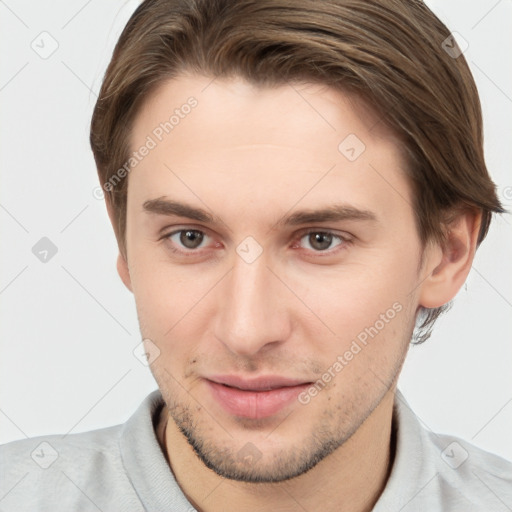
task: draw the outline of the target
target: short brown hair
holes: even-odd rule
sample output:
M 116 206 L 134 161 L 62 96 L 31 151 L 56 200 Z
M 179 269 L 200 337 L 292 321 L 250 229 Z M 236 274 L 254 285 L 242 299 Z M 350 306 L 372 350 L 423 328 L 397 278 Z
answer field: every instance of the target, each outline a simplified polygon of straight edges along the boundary
M 92 118 L 90 140 L 101 184 L 106 184 L 129 159 L 131 125 L 144 100 L 162 83 L 187 71 L 213 77 L 240 77 L 258 86 L 275 86 L 293 82 L 321 83 L 345 92 L 354 92 L 363 97 L 400 138 L 408 161 L 407 169 L 414 194 L 414 209 L 419 235 L 424 245 L 430 239 L 442 240 L 445 215 L 461 208 L 473 208 L 483 215 L 477 244 L 485 238 L 493 212 L 504 212 L 484 162 L 481 107 L 475 83 L 464 56 L 446 50 L 455 46 L 447 27 L 420 0 L 145 0 L 134 12 L 121 35 L 105 75 Z M 120 250 L 126 256 L 125 242 L 127 179 L 107 191 L 106 198 L 114 214 L 114 228 Z M 424 341 L 429 335 L 435 320 L 445 308 L 425 310 L 416 342 Z

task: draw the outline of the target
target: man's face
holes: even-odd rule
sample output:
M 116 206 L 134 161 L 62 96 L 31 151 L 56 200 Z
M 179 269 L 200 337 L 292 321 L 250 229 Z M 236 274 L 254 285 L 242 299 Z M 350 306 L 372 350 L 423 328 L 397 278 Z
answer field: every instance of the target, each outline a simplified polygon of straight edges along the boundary
M 135 121 L 130 147 L 133 152 L 153 139 L 148 153 L 129 174 L 126 241 L 130 288 L 134 293 L 143 338 L 150 339 L 151 368 L 173 419 L 206 465 L 225 477 L 248 481 L 278 481 L 301 474 L 345 442 L 393 389 L 408 347 L 418 304 L 420 245 L 413 214 L 411 193 L 396 142 L 374 115 L 346 95 L 318 85 L 288 85 L 276 88 L 256 88 L 241 80 L 224 80 L 190 76 L 169 81 L 147 100 Z M 213 220 L 173 214 L 169 201 L 205 211 Z M 337 208 L 339 215 L 330 219 L 294 214 Z M 167 134 L 156 128 L 177 110 L 179 119 Z M 192 95 L 198 105 L 180 109 Z

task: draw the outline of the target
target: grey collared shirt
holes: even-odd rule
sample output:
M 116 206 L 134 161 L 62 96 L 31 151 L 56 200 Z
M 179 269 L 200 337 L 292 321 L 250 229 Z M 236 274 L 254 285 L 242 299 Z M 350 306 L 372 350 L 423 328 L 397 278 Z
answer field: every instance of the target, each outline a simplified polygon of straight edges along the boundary
M 0 446 L 0 512 L 80 511 L 123 512 L 191 512 L 195 510 L 179 487 L 166 461 L 155 432 L 156 423 L 164 403 L 158 389 L 149 395 L 125 424 L 78 434 L 46 436 L 16 441 Z M 384 490 L 374 508 L 374 512 L 431 512 L 452 511 L 463 512 L 482 511 L 489 512 L 512 511 L 512 463 L 476 447 L 459 438 L 432 433 L 425 429 L 411 410 L 401 393 L 396 391 L 393 414 L 393 426 L 396 438 L 396 449 L 390 476 Z

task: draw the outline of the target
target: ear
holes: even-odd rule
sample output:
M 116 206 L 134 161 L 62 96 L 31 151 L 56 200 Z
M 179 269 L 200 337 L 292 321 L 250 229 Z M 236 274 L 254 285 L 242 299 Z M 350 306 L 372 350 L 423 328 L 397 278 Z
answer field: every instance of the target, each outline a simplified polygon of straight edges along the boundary
M 447 226 L 446 240 L 442 243 L 433 244 L 427 251 L 427 256 L 424 268 L 427 276 L 422 282 L 419 299 L 419 306 L 426 308 L 437 308 L 447 303 L 454 298 L 466 280 L 472 265 L 477 245 L 477 240 L 481 222 L 481 213 L 474 210 L 465 210 L 458 213 L 455 219 L 450 222 Z
M 125 286 L 132 292 L 131 280 L 126 256 L 120 250 L 118 254 L 117 261 L 117 272 Z M 105 194 L 105 201 L 107 210 L 111 223 L 115 230 L 115 217 L 111 201 L 109 197 Z M 119 245 L 119 239 L 118 241 L 118 247 Z
M 125 286 L 132 292 L 133 292 L 131 284 L 131 279 L 128 264 L 125 257 L 119 252 L 117 259 L 117 270 L 120 277 Z

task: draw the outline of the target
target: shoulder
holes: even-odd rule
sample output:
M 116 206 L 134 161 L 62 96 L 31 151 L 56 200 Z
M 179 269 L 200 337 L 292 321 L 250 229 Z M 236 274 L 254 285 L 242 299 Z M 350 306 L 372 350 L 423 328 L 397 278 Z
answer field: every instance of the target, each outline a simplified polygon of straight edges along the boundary
M 28 512 L 66 510 L 117 512 L 123 511 L 142 512 L 145 508 L 140 499 L 140 492 L 148 493 L 156 479 L 164 480 L 160 487 L 168 494 L 173 494 L 171 473 L 162 454 L 155 435 L 153 420 L 164 404 L 160 392 L 156 390 L 147 396 L 128 420 L 123 424 L 76 434 L 41 436 L 0 445 L 0 507 L 2 511 Z M 152 471 L 150 477 L 145 476 L 144 470 L 149 466 Z
M 393 430 L 396 436 L 396 446 L 394 452 L 394 460 L 387 486 L 375 510 L 379 512 L 396 508 L 405 512 L 421 510 L 427 511 L 460 511 L 469 512 L 495 510 L 512 510 L 512 462 L 482 449 L 459 437 L 431 432 L 415 414 L 401 393 L 396 391 L 393 418 Z
M 121 488 L 129 491 L 131 486 L 123 466 L 119 448 L 119 440 L 123 425 L 111 427 L 75 434 L 42 436 L 11 442 L 0 446 L 0 458 L 2 462 L 0 469 L 0 508 L 4 511 L 44 510 L 48 509 L 61 510 L 106 510 L 101 506 L 107 495 Z M 128 492 L 123 500 L 131 500 Z M 133 510 L 139 510 L 134 505 Z
M 512 462 L 480 448 L 461 438 L 444 434 L 436 434 L 425 430 L 423 435 L 426 446 L 426 450 L 434 461 L 433 465 L 438 472 L 436 485 L 441 495 L 448 496 L 452 495 L 468 501 L 477 510 L 488 510 L 492 505 L 494 510 L 500 510 L 506 503 L 506 507 L 512 507 Z
M 498 456 L 488 452 L 458 437 L 432 432 L 413 411 L 402 394 L 396 390 L 393 411 L 393 461 L 387 484 L 374 508 L 374 512 L 386 512 L 390 510 L 399 510 L 403 512 L 432 511 L 461 512 L 487 512 L 491 510 L 512 510 L 512 463 Z
M 120 432 L 122 425 L 111 427 L 75 434 L 41 436 L 14 441 L 0 446 L 0 453 L 5 466 L 24 468 L 28 470 L 34 467 L 43 469 L 47 469 L 55 465 L 62 469 L 70 463 L 86 463 L 86 465 L 96 464 L 113 463 L 118 452 L 117 446 Z

